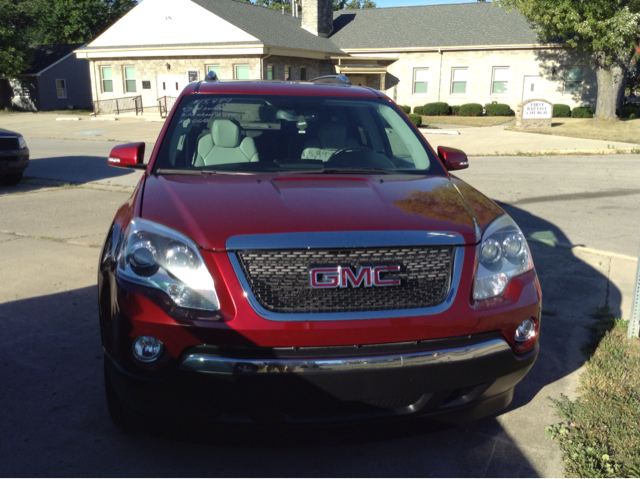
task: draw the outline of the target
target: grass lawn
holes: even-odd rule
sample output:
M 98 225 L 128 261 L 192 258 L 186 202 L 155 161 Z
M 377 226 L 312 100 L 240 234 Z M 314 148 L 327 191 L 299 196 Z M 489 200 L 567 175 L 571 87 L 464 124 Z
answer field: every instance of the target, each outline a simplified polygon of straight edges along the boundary
M 478 127 L 486 127 L 500 125 L 514 120 L 514 117 L 500 117 L 496 116 L 488 117 L 475 117 L 453 116 L 422 116 L 423 123 L 422 128 L 426 128 L 426 125 L 443 124 L 459 125 L 463 126 Z
M 547 432 L 557 441 L 562 448 L 566 477 L 640 477 L 640 340 L 636 338 L 627 341 L 627 321 L 607 319 L 599 321 L 592 327 L 594 342 L 585 348 L 592 354 L 580 379 L 580 396 L 574 402 L 564 396 L 559 400 L 553 400 L 560 414 L 567 422 L 548 427 Z
M 560 136 L 601 140 L 615 142 L 622 142 L 640 144 L 640 119 L 613 121 L 615 122 L 586 119 L 562 118 L 554 118 L 553 123 L 551 128 L 538 128 L 518 129 L 514 126 L 505 127 L 507 130 L 516 131 L 522 131 Z

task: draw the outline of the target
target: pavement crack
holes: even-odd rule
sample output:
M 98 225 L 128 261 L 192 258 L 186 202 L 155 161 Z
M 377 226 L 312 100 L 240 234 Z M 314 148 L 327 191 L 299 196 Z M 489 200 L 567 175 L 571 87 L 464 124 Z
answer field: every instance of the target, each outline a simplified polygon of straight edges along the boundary
M 483 478 L 486 477 L 490 467 L 497 445 L 499 441 L 498 439 L 494 439 L 494 444 L 486 466 L 482 476 Z
M 77 242 L 76 240 L 84 237 L 72 238 L 61 238 L 38 235 L 34 235 L 22 233 L 7 231 L 0 230 L 0 233 L 15 237 L 7 241 L 14 241 L 21 238 L 32 239 L 54 242 L 72 245 L 75 246 L 81 246 L 93 248 L 98 248 L 102 245 L 87 243 Z

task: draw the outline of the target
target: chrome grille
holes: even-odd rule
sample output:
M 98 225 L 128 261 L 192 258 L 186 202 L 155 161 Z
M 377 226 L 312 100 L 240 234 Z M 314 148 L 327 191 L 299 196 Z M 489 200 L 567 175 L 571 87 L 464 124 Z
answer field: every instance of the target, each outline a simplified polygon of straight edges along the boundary
M 306 250 L 290 250 L 238 251 L 237 255 L 246 279 L 260 305 L 269 311 L 283 313 L 318 313 L 374 311 L 421 308 L 436 306 L 445 300 L 450 288 L 455 246 L 420 246 L 412 247 Z M 389 287 L 318 289 L 311 288 L 309 270 L 316 267 L 350 267 L 356 271 L 362 266 L 374 266 L 379 265 L 401 265 L 401 272 L 393 275 L 401 280 L 401 285 Z

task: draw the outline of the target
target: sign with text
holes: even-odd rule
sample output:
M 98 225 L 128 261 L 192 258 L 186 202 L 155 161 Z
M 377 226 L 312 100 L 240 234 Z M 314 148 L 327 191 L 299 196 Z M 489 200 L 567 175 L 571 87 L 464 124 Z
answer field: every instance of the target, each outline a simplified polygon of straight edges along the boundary
M 522 116 L 523 119 L 548 119 L 552 118 L 553 110 L 552 104 L 545 101 L 536 100 L 532 102 L 525 104 L 523 109 Z

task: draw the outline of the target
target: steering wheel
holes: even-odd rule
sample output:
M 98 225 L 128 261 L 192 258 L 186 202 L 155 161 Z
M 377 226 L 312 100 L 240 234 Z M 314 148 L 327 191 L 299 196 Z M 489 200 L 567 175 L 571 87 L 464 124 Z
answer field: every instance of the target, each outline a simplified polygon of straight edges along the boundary
M 364 152 L 368 152 L 372 151 L 368 148 L 360 146 L 348 146 L 337 150 L 327 159 L 327 163 L 334 159 L 337 155 L 347 152 L 353 152 L 360 151 Z

